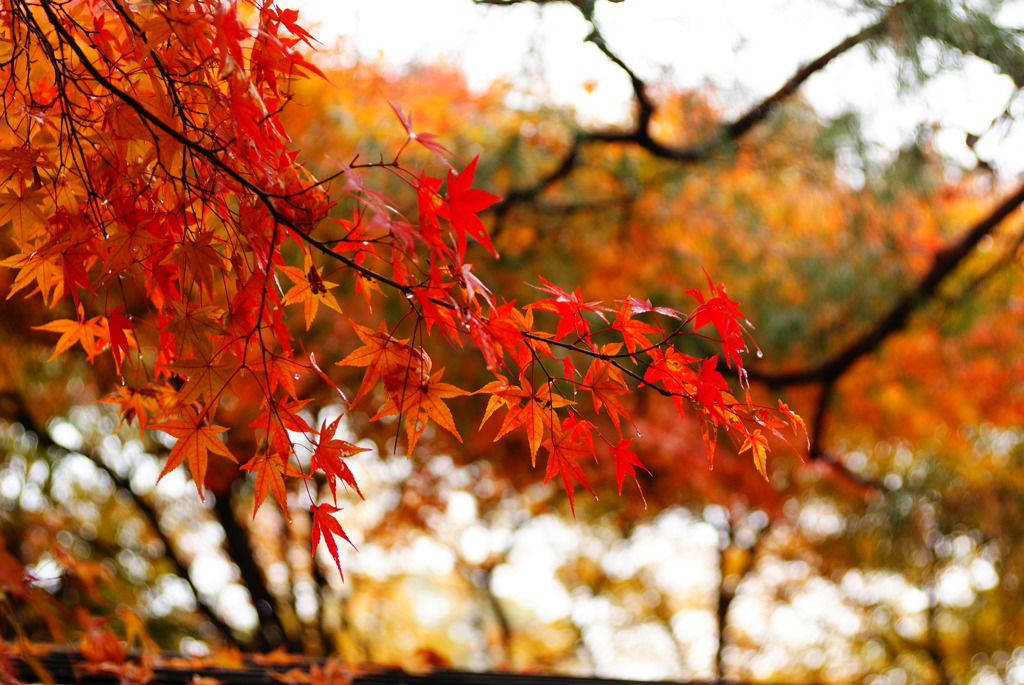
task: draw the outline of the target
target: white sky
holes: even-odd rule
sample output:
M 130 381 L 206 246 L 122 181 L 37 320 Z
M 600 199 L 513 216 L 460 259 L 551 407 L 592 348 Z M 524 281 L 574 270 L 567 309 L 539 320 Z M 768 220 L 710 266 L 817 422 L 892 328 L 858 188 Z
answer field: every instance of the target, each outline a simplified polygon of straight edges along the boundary
M 464 68 L 473 84 L 481 87 L 498 76 L 537 86 L 538 73 L 551 98 L 574 105 L 586 116 L 614 121 L 628 113 L 630 91 L 626 76 L 584 39 L 588 28 L 574 8 L 560 3 L 546 6 L 522 5 L 511 7 L 478 6 L 467 0 L 293 0 L 303 22 L 330 48 L 340 35 L 344 47 L 367 57 L 381 56 L 393 63 L 446 59 Z M 818 56 L 870 21 L 868 15 L 850 15 L 843 8 L 850 0 L 733 0 L 725 3 L 700 0 L 629 0 L 619 3 L 599 2 L 598 19 L 609 45 L 646 80 L 663 78 L 689 87 L 714 82 L 728 111 L 737 112 L 778 88 L 800 65 Z M 856 48 L 805 84 L 802 93 L 826 116 L 853 108 L 864 113 L 868 139 L 890 149 L 911 137 L 919 125 L 940 124 L 944 129 L 936 139 L 941 152 L 968 166 L 974 161 L 964 143 L 964 133 L 983 133 L 1007 105 L 1013 91 L 1011 82 L 981 60 L 967 59 L 961 69 L 939 77 L 920 93 L 897 94 L 894 61 L 871 62 L 864 48 Z M 1024 172 L 1024 136 L 1011 140 L 994 131 L 976 146 L 981 156 L 1009 173 Z M 589 80 L 599 84 L 589 95 L 581 86 Z

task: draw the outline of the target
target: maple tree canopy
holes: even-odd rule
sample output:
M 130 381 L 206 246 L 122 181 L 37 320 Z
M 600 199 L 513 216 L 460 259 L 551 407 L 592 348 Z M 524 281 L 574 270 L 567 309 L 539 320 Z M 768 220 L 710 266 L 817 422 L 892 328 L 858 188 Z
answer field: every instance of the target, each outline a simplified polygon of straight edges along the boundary
M 338 482 L 360 492 L 345 459 L 360 450 L 337 436 L 337 424 L 310 425 L 303 410 L 311 399 L 308 380 L 334 387 L 347 368 L 365 369 L 351 404 L 374 402 L 377 418 L 398 417 L 409 456 L 431 424 L 461 439 L 453 409 L 465 394 L 488 396 L 483 421 L 499 422 L 495 440 L 517 432 L 527 439 L 530 463 L 545 461 L 544 480 L 560 479 L 572 506 L 575 484 L 590 490 L 585 468 L 591 460 L 614 471 L 619 487 L 643 465 L 630 447 L 635 432 L 621 396 L 641 387 L 672 399 L 680 415 L 698 419 L 711 464 L 719 431 L 729 434 L 765 475 L 769 435 L 802 434 L 801 420 L 784 404 L 761 407 L 730 387 L 723 372 L 736 374 L 742 392 L 748 326 L 739 306 L 713 278 L 695 275 L 688 312 L 655 305 L 630 293 L 597 302 L 541 278 L 534 302 L 508 301 L 486 284 L 487 261 L 499 256 L 479 215 L 500 198 L 473 185 L 478 160 L 459 161 L 396 104 L 392 108 L 408 138 L 387 160 L 365 161 L 356 150 L 332 150 L 335 172 L 317 179 L 297 162 L 297 150 L 280 117 L 298 80 L 323 76 L 300 50 L 313 44 L 294 11 L 256 2 L 127 3 L 99 1 L 15 0 L 0 10 L 4 113 L 0 129 L 4 176 L 0 215 L 14 249 L 0 264 L 16 274 L 7 295 L 34 298 L 46 306 L 51 320 L 38 328 L 53 337 L 53 356 L 82 353 L 90 363 L 112 362 L 119 382 L 107 397 L 140 432 L 159 431 L 175 439 L 161 476 L 186 463 L 201 499 L 212 460 L 234 460 L 255 477 L 256 510 L 270 494 L 286 512 L 286 482 L 306 480 L 314 551 L 322 539 L 339 566 L 337 538 L 348 538 L 338 519 Z M 492 377 L 483 387 L 458 388 L 427 353 L 428 343 L 448 355 L 468 347 Z M 348 334 L 327 347 L 303 336 L 323 317 L 353 317 Z M 374 188 L 374 174 L 387 174 L 403 182 L 409 197 L 389 197 Z M 353 290 L 364 297 L 365 312 L 342 312 L 335 292 Z M 249 453 L 231 450 L 223 436 L 250 429 L 255 435 Z M 684 344 L 692 335 L 715 342 L 719 352 L 708 356 L 691 355 Z M 411 146 L 433 153 L 426 169 L 405 165 Z M 412 198 L 415 214 L 399 211 Z M 357 323 L 373 312 L 374 326 Z

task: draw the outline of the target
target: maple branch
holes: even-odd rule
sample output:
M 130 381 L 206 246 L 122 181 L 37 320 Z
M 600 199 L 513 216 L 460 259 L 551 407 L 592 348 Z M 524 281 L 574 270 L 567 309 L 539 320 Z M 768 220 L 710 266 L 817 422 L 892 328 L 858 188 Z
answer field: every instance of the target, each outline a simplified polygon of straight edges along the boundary
M 884 483 L 880 480 L 866 476 L 853 471 L 829 450 L 822 450 L 814 462 L 826 465 L 832 472 L 867 493 L 881 494 L 887 491 Z
M 401 284 L 386 276 L 361 265 L 350 258 L 336 251 L 325 242 L 315 239 L 307 233 L 297 228 L 286 216 L 288 223 L 282 222 L 307 243 L 325 255 L 337 260 L 352 268 L 365 277 L 390 287 L 404 294 L 409 294 L 414 290 L 415 286 Z M 440 306 L 456 309 L 451 303 L 434 298 L 429 298 L 432 302 Z
M 883 492 L 885 488 L 882 482 L 856 473 L 829 451 L 824 439 L 826 422 L 830 411 L 832 401 L 835 396 L 836 380 L 827 380 L 822 383 L 817 400 L 812 424 L 807 433 L 809 438 L 808 455 L 809 460 L 827 465 L 832 471 L 842 478 L 861 488 L 878 493 Z
M 82 65 L 97 82 L 128 105 L 145 120 L 168 135 L 180 144 L 204 156 L 235 180 L 249 189 L 259 191 L 258 187 L 254 185 L 238 172 L 217 157 L 215 149 L 207 148 L 192 140 L 168 124 L 151 112 L 134 97 L 116 85 L 109 79 L 99 72 L 92 60 L 84 51 L 75 39 L 62 24 L 52 8 L 53 0 L 40 0 L 40 4 L 52 26 L 66 45 L 74 52 Z
M 631 217 L 629 211 L 638 197 L 631 194 L 617 197 L 569 202 L 562 204 L 548 203 L 541 201 L 534 202 L 534 206 L 538 212 L 547 215 L 569 216 L 587 213 L 600 213 L 615 210 L 620 210 L 625 214 Z
M 678 397 L 688 399 L 693 399 L 690 395 L 671 391 L 665 388 L 647 383 L 642 375 L 621 363 L 620 359 L 630 359 L 638 363 L 640 354 L 664 347 L 674 338 L 683 334 L 683 327 L 692 319 L 687 319 L 675 330 L 666 334 L 662 340 L 646 348 L 638 349 L 634 352 L 609 354 L 575 344 L 558 341 L 525 331 L 520 332 L 524 339 L 532 340 L 607 362 L 641 384 L 654 390 L 665 397 Z M 540 358 L 531 346 L 531 351 L 536 361 L 540 363 Z
M 613 63 L 621 69 L 629 78 L 636 107 L 636 115 L 635 130 L 643 132 L 645 138 L 650 139 L 649 132 L 651 123 L 656 107 L 647 94 L 647 85 L 620 57 L 609 48 L 593 18 L 592 13 L 588 14 L 583 8 L 578 8 L 590 24 L 592 29 L 583 41 L 593 44 Z
M 861 358 L 877 349 L 890 337 L 907 327 L 911 315 L 918 309 L 935 298 L 938 288 L 947 279 L 982 240 L 1024 203 L 1024 183 L 1017 190 L 1006 198 L 964 233 L 960 239 L 937 253 L 928 271 L 915 286 L 908 290 L 876 324 L 831 358 L 808 368 L 784 372 L 769 372 L 748 368 L 749 377 L 776 387 L 835 381 Z
M 500 643 L 506 665 L 511 661 L 513 641 L 513 630 L 510 618 L 506 609 L 495 591 L 494 582 L 494 570 L 497 565 L 492 563 L 482 568 L 483 579 L 478 583 L 485 597 L 498 625 L 500 637 Z

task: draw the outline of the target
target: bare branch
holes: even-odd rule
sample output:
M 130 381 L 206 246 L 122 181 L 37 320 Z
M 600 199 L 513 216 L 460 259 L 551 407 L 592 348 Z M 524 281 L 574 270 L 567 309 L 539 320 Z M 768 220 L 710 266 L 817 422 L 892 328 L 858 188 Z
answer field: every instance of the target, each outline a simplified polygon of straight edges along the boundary
M 651 131 L 651 123 L 656 111 L 656 104 L 649 98 L 647 85 L 625 61 L 609 47 L 590 13 L 577 6 L 592 28 L 585 40 L 591 42 L 611 61 L 622 69 L 630 79 L 636 115 L 634 125 L 628 129 L 575 130 L 572 142 L 555 171 L 528 187 L 510 191 L 505 200 L 490 209 L 503 217 L 512 206 L 535 199 L 555 182 L 568 176 L 579 164 L 579 153 L 584 145 L 598 143 L 636 145 L 657 157 L 685 164 L 696 163 L 710 159 L 726 146 L 739 140 L 765 119 L 782 103 L 793 95 L 810 77 L 824 69 L 837 58 L 857 46 L 881 35 L 886 25 L 884 18 L 849 36 L 821 55 L 800 68 L 776 91 L 763 99 L 733 121 L 720 125 L 712 135 L 697 143 L 673 147 L 655 140 Z M 483 4 L 518 4 L 519 0 L 502 1 L 478 0 Z

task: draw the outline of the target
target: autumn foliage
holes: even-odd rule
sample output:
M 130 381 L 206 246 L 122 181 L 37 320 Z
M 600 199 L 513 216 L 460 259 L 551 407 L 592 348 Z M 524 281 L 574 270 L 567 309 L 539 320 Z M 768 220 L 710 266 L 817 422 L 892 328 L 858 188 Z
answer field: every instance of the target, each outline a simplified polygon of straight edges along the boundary
M 849 9 L 861 27 L 821 53 L 809 35 L 786 82 L 759 81 L 746 93 L 680 86 L 667 71 L 648 81 L 620 36 L 648 20 L 628 3 L 535 3 L 537 16 L 567 12 L 582 28 L 589 59 L 616 72 L 576 90 L 581 102 L 617 82 L 631 88 L 629 117 L 593 119 L 540 93 L 543 78 L 476 85 L 450 64 L 396 65 L 318 46 L 295 13 L 259 3 L 20 2 L 0 4 L 0 493 L 0 679 L 64 680 L 62 647 L 74 650 L 77 673 L 141 683 L 171 666 L 276 669 L 284 682 L 348 680 L 352 664 L 565 671 L 692 681 L 958 683 L 996 677 L 1014 683 L 1024 663 L 1022 440 L 1024 187 L 1013 188 L 984 160 L 1013 122 L 1018 96 L 989 127 L 973 128 L 955 162 L 936 152 L 956 148 L 959 125 L 927 124 L 898 152 L 877 146 L 854 112 L 832 117 L 803 100 L 802 82 L 842 75 L 832 60 L 878 56 L 910 75 L 913 56 L 989 64 L 1008 86 L 1021 83 L 1019 33 L 995 8 L 944 0 L 862 3 Z M 211 654 L 201 661 L 161 655 L 156 648 Z M 285 653 L 341 658 L 304 666 Z
M 561 480 L 572 506 L 575 485 L 591 490 L 587 474 L 593 460 L 613 471 L 619 487 L 644 466 L 630 447 L 636 432 L 623 397 L 642 388 L 670 399 L 683 421 L 699 421 L 710 465 L 719 433 L 727 434 L 764 475 L 770 437 L 804 433 L 800 420 L 785 404 L 758 407 L 746 393 L 747 322 L 738 304 L 709 276 L 693 273 L 689 310 L 663 307 L 630 293 L 597 302 L 541 278 L 532 302 L 509 301 L 486 285 L 487 261 L 498 256 L 480 213 L 500 199 L 474 184 L 478 159 L 458 160 L 431 134 L 419 130 L 396 102 L 392 107 L 407 139 L 384 159 L 369 162 L 356 150 L 332 150 L 333 173 L 317 179 L 296 161 L 298 151 L 281 117 L 297 80 L 323 77 L 302 51 L 313 43 L 293 12 L 267 4 L 205 2 L 132 5 L 92 1 L 17 0 L 0 8 L 3 115 L 0 134 L 4 173 L 0 220 L 9 226 L 3 265 L 16 274 L 7 295 L 39 299 L 52 319 L 38 328 L 53 337 L 53 355 L 83 354 L 91 364 L 111 364 L 120 383 L 108 395 L 124 421 L 175 439 L 161 476 L 186 463 L 201 499 L 212 460 L 236 461 L 255 478 L 255 509 L 270 495 L 287 512 L 287 483 L 304 480 L 312 522 L 312 547 L 323 542 L 339 566 L 339 484 L 359 495 L 357 479 L 344 460 L 361 449 L 337 437 L 337 422 L 311 425 L 304 410 L 312 399 L 311 382 L 336 389 L 357 368 L 363 377 L 349 404 L 373 403 L 378 420 L 396 417 L 409 457 L 432 425 L 459 439 L 479 422 L 497 425 L 495 441 L 515 433 L 526 437 L 529 463 L 545 460 L 544 480 Z M 491 376 L 481 387 L 459 387 L 446 380 L 443 358 L 470 349 Z M 325 317 L 353 317 L 348 335 L 329 343 L 303 335 Z M 460 420 L 459 397 L 480 394 L 488 401 L 482 418 Z M 254 450 L 239 454 L 222 438 L 251 430 Z M 390 198 L 374 187 L 378 177 L 399 181 L 406 194 Z M 711 355 L 691 354 L 684 343 L 694 335 L 718 347 Z M 337 293 L 361 295 L 365 310 L 342 312 Z M 432 154 L 428 167 L 405 165 L 413 146 Z M 736 375 L 738 392 L 725 378 Z

